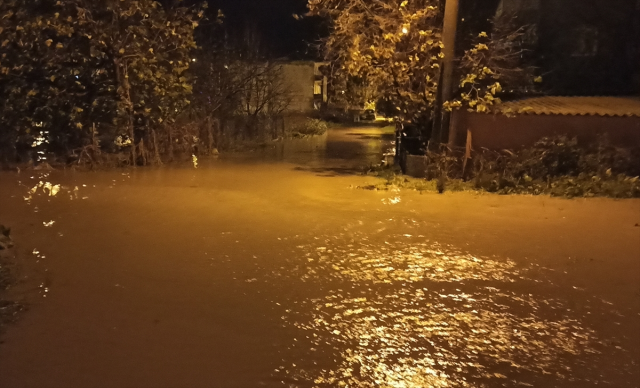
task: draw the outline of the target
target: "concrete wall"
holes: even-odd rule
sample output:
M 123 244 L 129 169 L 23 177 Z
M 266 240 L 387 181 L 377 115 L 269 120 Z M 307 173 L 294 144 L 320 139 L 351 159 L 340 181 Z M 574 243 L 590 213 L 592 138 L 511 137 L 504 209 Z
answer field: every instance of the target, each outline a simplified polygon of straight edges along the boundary
M 314 83 L 315 79 L 314 70 L 315 65 L 314 62 L 293 62 L 291 63 L 284 63 L 281 65 L 285 81 L 292 92 L 292 102 L 288 110 L 290 112 L 309 112 L 314 110 Z
M 474 148 L 484 147 L 490 149 L 520 149 L 531 145 L 542 137 L 567 134 L 571 137 L 578 137 L 578 141 L 583 144 L 597 141 L 600 136 L 606 134 L 610 142 L 614 145 L 626 147 L 633 146 L 640 146 L 640 117 L 567 116 L 561 115 L 536 115 L 524 114 L 512 118 L 502 115 L 472 113 L 465 111 L 455 111 L 452 124 L 456 130 L 455 146 L 464 146 L 467 130 L 471 129 Z

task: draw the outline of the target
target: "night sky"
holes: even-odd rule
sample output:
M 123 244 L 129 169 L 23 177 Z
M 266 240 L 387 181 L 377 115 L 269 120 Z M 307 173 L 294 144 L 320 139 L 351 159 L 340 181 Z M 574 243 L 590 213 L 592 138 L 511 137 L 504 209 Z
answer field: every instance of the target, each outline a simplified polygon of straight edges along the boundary
M 292 14 L 303 14 L 306 10 L 307 0 L 210 0 L 209 4 L 211 11 L 221 9 L 225 15 L 225 28 L 234 39 L 241 39 L 247 29 L 253 29 L 260 35 L 265 54 L 272 57 L 288 57 L 292 59 L 313 59 L 317 56 L 316 51 L 308 46 L 317 42 L 322 33 L 322 28 L 319 20 L 306 18 L 302 20 L 295 20 Z

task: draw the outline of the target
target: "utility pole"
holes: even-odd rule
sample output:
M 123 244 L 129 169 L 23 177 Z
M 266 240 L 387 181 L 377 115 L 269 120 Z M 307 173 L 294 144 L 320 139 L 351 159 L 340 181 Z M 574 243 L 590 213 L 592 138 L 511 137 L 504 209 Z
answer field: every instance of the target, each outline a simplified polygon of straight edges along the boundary
M 435 128 L 439 131 L 439 144 L 445 139 L 445 133 L 452 140 L 452 135 L 449 123 L 451 114 L 443 109 L 441 104 L 451 100 L 453 96 L 454 79 L 453 81 L 455 57 L 455 49 L 459 12 L 459 0 L 446 0 L 445 7 L 443 34 L 443 43 L 444 47 L 443 52 L 445 56 L 442 64 L 443 68 L 443 72 L 441 88 L 442 88 L 440 105 L 439 108 L 439 128 Z

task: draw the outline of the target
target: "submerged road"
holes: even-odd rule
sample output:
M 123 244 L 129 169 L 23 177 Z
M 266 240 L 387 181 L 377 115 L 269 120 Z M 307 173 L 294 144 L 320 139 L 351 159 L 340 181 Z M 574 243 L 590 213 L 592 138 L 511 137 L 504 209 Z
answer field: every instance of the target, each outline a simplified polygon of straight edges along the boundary
M 640 383 L 640 201 L 595 199 L 564 200 L 545 197 L 366 191 L 354 188 L 375 179 L 356 174 L 360 166 L 378 162 L 391 145 L 392 133 L 378 128 L 333 129 L 322 138 L 292 141 L 254 153 L 200 161 L 197 169 L 190 165 L 90 173 L 56 172 L 0 173 L 0 222 L 14 228 L 16 273 L 20 281 L 8 296 L 26 302 L 30 308 L 0 336 L 0 387 L 590 387 L 634 388 Z

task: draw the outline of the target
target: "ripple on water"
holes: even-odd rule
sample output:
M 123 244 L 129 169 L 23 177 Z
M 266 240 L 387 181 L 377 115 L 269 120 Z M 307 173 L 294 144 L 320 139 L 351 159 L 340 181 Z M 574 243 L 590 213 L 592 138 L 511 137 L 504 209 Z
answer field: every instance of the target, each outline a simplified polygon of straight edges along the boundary
M 569 310 L 563 300 L 552 297 L 541 282 L 528 278 L 530 270 L 519 268 L 513 261 L 481 258 L 432 243 L 396 235 L 395 242 L 372 243 L 364 239 L 345 241 L 327 239 L 324 246 L 299 246 L 306 264 L 297 266 L 294 274 L 304 281 L 328 284 L 329 291 L 316 298 L 301 301 L 282 319 L 301 330 L 307 339 L 296 345 L 305 354 L 289 367 L 281 367 L 274 377 L 295 382 L 294 386 L 342 387 L 475 387 L 512 386 L 588 386 L 598 382 L 606 386 L 600 361 L 612 352 L 624 352 L 606 345 L 577 315 Z

